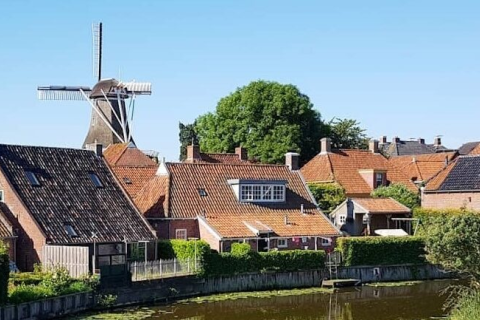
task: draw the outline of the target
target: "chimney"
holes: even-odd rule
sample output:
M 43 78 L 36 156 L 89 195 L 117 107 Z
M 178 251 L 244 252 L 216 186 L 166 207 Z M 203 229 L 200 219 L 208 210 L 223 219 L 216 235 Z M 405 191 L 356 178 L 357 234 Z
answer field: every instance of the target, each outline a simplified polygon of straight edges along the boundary
M 400 142 L 400 138 L 396 136 L 396 138 L 395 136 L 392 140 L 392 143 L 399 143 Z
M 320 141 L 320 148 L 321 154 L 330 153 L 331 151 L 331 139 L 329 138 L 322 138 Z
M 302 215 L 305 215 L 304 206 L 302 203 L 300 209 Z
M 435 136 L 434 142 L 434 146 L 437 147 L 442 145 L 441 138 L 442 137 L 437 136 L 436 138 Z
M 248 154 L 247 149 L 244 148 L 240 146 L 240 147 L 235 148 L 235 154 L 237 154 L 238 155 L 240 160 L 245 161 L 249 160 L 248 159 Z
M 285 154 L 285 164 L 290 170 L 294 171 L 299 170 L 299 153 L 289 152 Z
M 187 148 L 187 156 L 186 160 L 190 161 L 201 160 L 200 151 L 200 149 L 198 145 L 188 145 Z
M 370 140 L 369 145 L 369 150 L 373 153 L 379 153 L 379 144 L 378 140 Z
M 423 145 L 424 143 L 425 145 L 425 139 L 421 138 L 420 139 L 419 137 L 418 142 Z
M 387 142 L 387 136 L 381 136 L 380 139 L 380 144 L 386 144 Z
M 95 146 L 95 153 L 98 157 L 102 157 L 103 155 L 103 145 L 101 144 L 96 143 Z
M 284 216 L 284 221 L 285 225 L 289 225 L 289 221 L 288 216 L 286 213 Z

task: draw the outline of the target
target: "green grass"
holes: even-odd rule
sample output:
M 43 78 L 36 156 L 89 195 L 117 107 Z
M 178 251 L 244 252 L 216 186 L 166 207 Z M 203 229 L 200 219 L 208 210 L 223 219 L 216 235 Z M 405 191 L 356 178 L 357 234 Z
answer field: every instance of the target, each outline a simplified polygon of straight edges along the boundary
M 251 298 L 268 298 L 282 296 L 293 296 L 309 294 L 322 293 L 328 294 L 332 293 L 335 289 L 330 289 L 314 287 L 314 288 L 299 289 L 279 290 L 266 291 L 244 292 L 233 293 L 219 294 L 206 296 L 187 299 L 181 300 L 176 303 L 189 303 L 193 302 L 197 303 L 216 302 L 218 301 L 233 300 Z
M 480 319 L 480 292 L 476 293 L 466 297 L 461 300 L 456 308 L 452 312 L 450 320 L 469 320 Z

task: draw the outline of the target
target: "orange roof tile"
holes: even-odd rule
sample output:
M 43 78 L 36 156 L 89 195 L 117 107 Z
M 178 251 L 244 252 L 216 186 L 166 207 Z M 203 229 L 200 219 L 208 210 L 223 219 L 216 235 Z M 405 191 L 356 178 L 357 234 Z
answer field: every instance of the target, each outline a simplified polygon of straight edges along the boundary
M 372 188 L 365 180 L 359 172 L 359 170 L 373 169 L 374 170 L 385 171 L 387 180 L 391 183 L 400 183 L 404 184 L 413 191 L 418 191 L 417 187 L 410 180 L 402 171 L 391 165 L 383 155 L 379 154 L 375 154 L 367 150 L 360 150 L 353 149 L 349 150 L 335 150 L 330 153 L 321 153 L 317 155 L 300 169 L 306 181 L 310 183 L 335 181 L 341 185 L 346 191 L 347 195 L 362 195 L 367 196 L 371 193 Z
M 154 175 L 155 175 L 157 168 L 156 166 L 145 167 L 125 166 L 115 166 L 111 168 L 113 172 L 124 189 L 129 194 L 131 198 L 135 198 L 137 194 Z
M 353 198 L 352 201 L 356 203 L 368 211 L 368 212 L 373 214 L 378 213 L 410 213 L 411 209 L 403 205 L 397 201 L 391 198 Z
M 317 218 L 311 218 L 312 226 L 315 225 L 316 235 L 325 234 L 337 234 L 336 230 L 328 220 L 316 207 L 307 188 L 298 172 L 289 170 L 286 166 L 279 165 L 241 164 L 182 163 L 165 163 L 168 174 L 168 183 L 159 176 L 154 178 L 157 182 L 150 181 L 142 190 L 134 201 L 142 212 L 157 216 L 161 216 L 173 218 L 194 218 L 198 216 L 203 216 L 208 220 L 222 221 L 226 222 L 230 220 L 251 217 L 254 221 L 268 219 L 267 223 L 283 223 L 285 214 L 294 219 L 298 216 L 303 216 L 300 211 L 303 204 L 305 216 L 317 215 Z M 281 203 L 250 203 L 240 202 L 236 197 L 233 189 L 228 181 L 234 179 L 257 180 L 286 180 L 286 201 Z M 230 237 L 238 231 L 231 230 L 228 232 L 224 230 L 222 234 L 226 237 Z M 198 190 L 202 189 L 207 193 L 203 197 Z M 238 228 L 245 228 L 243 222 Z M 170 185 L 165 187 L 164 183 Z M 218 222 L 223 226 L 223 222 Z
M 480 144 L 479 144 L 471 150 L 468 154 L 469 155 L 480 155 Z
M 324 216 L 320 213 L 303 215 L 297 211 L 297 213 L 288 215 L 288 224 L 285 224 L 285 216 L 274 213 L 251 214 L 239 215 L 213 215 L 205 218 L 206 222 L 223 238 L 245 238 L 258 236 L 246 225 L 249 224 L 255 228 L 263 226 L 263 229 L 269 229 L 273 232 L 273 236 L 286 237 L 317 236 L 338 236 L 338 232 L 326 221 Z
M 425 187 L 425 191 L 434 191 L 439 189 L 451 171 L 455 166 L 455 165 L 459 158 L 457 158 L 450 162 L 449 165 L 439 172 L 427 183 Z
M 446 153 L 440 153 L 409 156 L 401 156 L 390 158 L 389 162 L 407 175 L 412 181 L 421 181 L 425 182 L 431 179 L 437 174 L 450 162 L 455 158 L 456 154 L 455 152 L 450 152 Z
M 112 166 L 157 166 L 157 164 L 140 150 L 133 145 L 123 143 L 125 144 L 115 144 L 111 145 L 106 149 L 104 153 L 104 157 L 108 164 Z

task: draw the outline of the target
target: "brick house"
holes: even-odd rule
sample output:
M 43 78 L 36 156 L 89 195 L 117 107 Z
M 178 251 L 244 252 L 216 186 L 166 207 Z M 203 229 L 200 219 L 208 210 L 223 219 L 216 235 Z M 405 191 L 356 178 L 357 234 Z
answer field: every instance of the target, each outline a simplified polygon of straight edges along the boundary
M 160 237 L 168 239 L 181 239 L 198 238 L 206 240 L 212 248 L 221 252 L 228 252 L 232 242 L 248 242 L 254 250 L 262 251 L 276 249 L 326 249 L 332 247 L 335 237 L 339 236 L 339 232 L 317 207 L 298 169 L 298 154 L 290 153 L 286 155 L 287 165 L 270 165 L 252 164 L 242 158 L 242 152 L 225 156 L 217 155 L 213 161 L 207 161 L 214 157 L 199 156 L 196 148 L 190 146 L 187 153 L 187 161 L 183 163 L 161 163 L 156 175 L 143 187 L 134 200 L 140 210 L 150 222 Z
M 423 138 L 420 138 L 416 140 L 402 140 L 398 137 L 394 137 L 391 142 L 387 141 L 387 136 L 380 137 L 379 146 L 380 150 L 386 157 L 391 158 L 399 156 L 408 156 L 426 154 L 434 154 L 440 152 L 454 151 L 449 149 L 442 145 L 441 137 L 435 137 L 433 144 L 427 144 Z
M 16 255 L 16 262 L 21 271 L 31 271 L 35 263 L 45 262 L 44 249 L 53 246 L 61 246 L 65 248 L 78 247 L 87 248 L 86 258 L 90 271 L 94 266 L 99 267 L 126 263 L 126 243 L 155 240 L 156 236 L 154 231 L 126 195 L 101 156 L 101 146 L 97 146 L 97 152 L 75 149 L 6 145 L 0 145 L 0 189 L 3 196 L 3 210 L 18 236 Z M 92 260 L 94 252 L 96 260 Z
M 382 229 L 391 229 L 399 226 L 391 218 L 407 218 L 411 216 L 411 210 L 397 201 L 391 198 L 349 198 L 329 214 L 335 225 L 342 231 L 352 236 L 367 235 L 375 235 L 377 230 Z
M 370 197 L 370 194 L 376 187 L 388 185 L 392 183 L 401 183 L 405 185 L 414 192 L 418 192 L 418 188 L 415 185 L 405 173 L 397 167 L 393 165 L 379 151 L 378 141 L 374 140 L 370 142 L 369 150 L 349 149 L 331 149 L 331 142 L 329 138 L 323 138 L 321 141 L 321 152 L 312 159 L 301 168 L 301 172 L 307 183 L 336 183 L 342 186 L 345 190 L 347 197 L 355 198 L 364 197 Z
M 478 211 L 480 211 L 480 155 L 470 155 L 466 156 L 460 156 L 455 159 L 429 182 L 422 191 L 422 207 L 433 209 L 446 209 L 451 208 L 456 209 L 463 208 Z

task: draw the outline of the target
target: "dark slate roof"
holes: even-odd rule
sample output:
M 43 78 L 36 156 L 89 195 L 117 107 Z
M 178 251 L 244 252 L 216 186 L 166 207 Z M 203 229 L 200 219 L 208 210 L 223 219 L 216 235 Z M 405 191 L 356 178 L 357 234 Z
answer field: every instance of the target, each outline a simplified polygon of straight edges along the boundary
M 458 153 L 461 155 L 466 155 L 470 154 L 471 151 L 480 144 L 480 142 L 476 141 L 478 142 L 469 142 L 464 144 L 459 148 Z
M 148 224 L 129 201 L 116 181 L 103 159 L 96 156 L 94 152 L 86 150 L 8 145 L 0 145 L 0 166 L 24 203 L 50 241 L 57 244 L 76 243 L 92 243 L 92 232 L 97 235 L 96 242 L 116 242 L 121 241 L 125 238 L 130 241 L 146 240 L 153 239 L 154 235 Z M 33 187 L 26 176 L 26 170 L 34 173 L 41 185 Z M 95 173 L 99 178 L 104 187 L 97 188 L 90 178 L 88 173 Z M 70 224 L 79 236 L 70 238 L 65 228 L 65 224 Z
M 437 190 L 442 191 L 457 191 L 476 190 L 480 190 L 480 156 L 460 156 L 457 160 L 453 167 L 445 178 L 443 182 Z
M 409 155 L 432 154 L 438 152 L 448 151 L 448 149 L 443 146 L 436 146 L 432 144 L 427 144 L 416 141 L 402 141 L 395 143 L 389 142 L 380 145 L 382 152 L 385 156 L 390 157 Z

